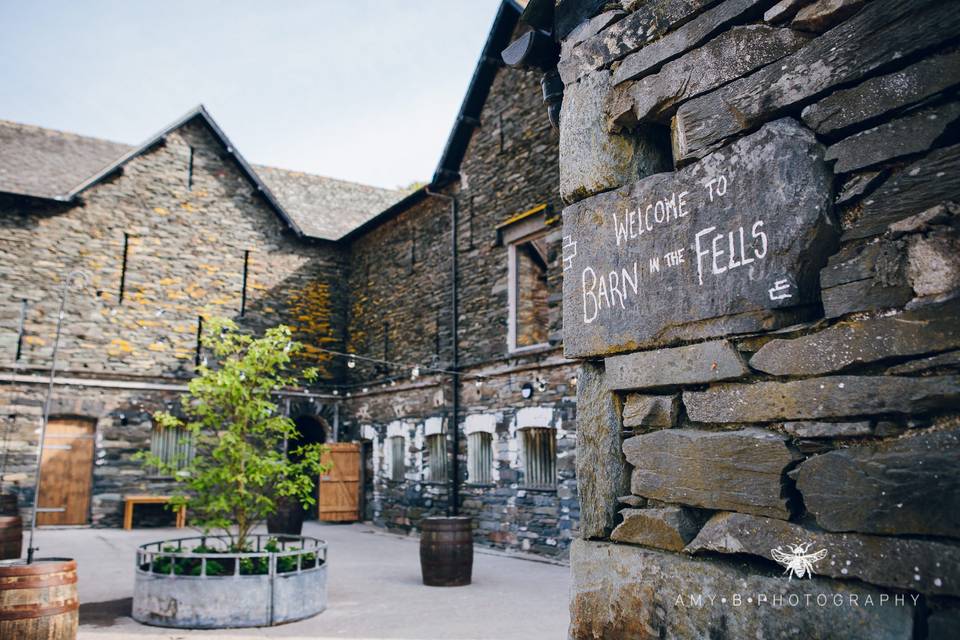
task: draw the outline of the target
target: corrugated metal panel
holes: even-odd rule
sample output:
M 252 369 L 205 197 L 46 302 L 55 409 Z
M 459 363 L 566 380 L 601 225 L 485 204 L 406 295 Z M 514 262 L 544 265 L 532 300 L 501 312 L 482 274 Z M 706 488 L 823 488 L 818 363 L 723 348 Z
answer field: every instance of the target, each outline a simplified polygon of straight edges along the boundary
M 522 430 L 523 445 L 525 468 L 525 486 L 539 488 L 553 488 L 556 483 L 556 443 L 554 430 L 547 428 L 528 428 Z
M 170 428 L 162 428 L 156 425 L 151 432 L 151 453 L 159 458 L 166 464 L 174 466 L 177 470 L 184 469 L 194 459 L 194 445 L 193 440 L 189 433 L 182 427 Z
M 445 434 L 441 433 L 427 436 L 428 459 L 429 469 L 429 480 L 435 482 L 445 482 L 447 478 L 447 462 L 446 439 Z
M 492 434 L 485 432 L 476 432 L 469 435 L 468 440 L 468 478 L 470 483 L 487 484 L 492 483 L 492 469 L 493 465 L 492 452 Z

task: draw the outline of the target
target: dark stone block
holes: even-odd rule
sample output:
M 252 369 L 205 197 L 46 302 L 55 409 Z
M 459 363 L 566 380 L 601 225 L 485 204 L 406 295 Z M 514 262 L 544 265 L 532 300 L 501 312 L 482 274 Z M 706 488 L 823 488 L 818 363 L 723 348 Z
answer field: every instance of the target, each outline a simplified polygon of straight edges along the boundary
M 607 536 L 614 526 L 616 517 L 616 497 L 629 493 L 629 473 L 621 448 L 621 408 L 617 397 L 605 388 L 603 367 L 592 363 L 582 363 L 578 376 L 577 454 L 576 459 L 578 490 L 581 500 L 580 536 L 586 538 Z
M 698 343 L 680 347 L 640 352 L 610 357 L 605 360 L 607 373 L 606 382 L 611 390 L 621 390 L 692 384 L 699 384 L 739 378 L 748 374 L 749 370 L 739 353 L 727 340 Z
M 875 445 L 839 449 L 810 459 L 799 465 L 796 479 L 807 510 L 815 516 L 818 525 L 830 531 L 852 531 L 881 534 L 912 534 L 960 537 L 960 437 L 960 431 L 928 431 Z
M 894 315 L 842 322 L 821 331 L 789 340 L 773 340 L 765 344 L 749 361 L 752 368 L 774 375 L 814 375 L 842 371 L 861 365 L 896 357 L 917 355 L 960 348 L 960 302 L 954 301 L 946 304 L 931 306 Z
M 679 408 L 679 396 L 650 396 L 635 394 L 631 394 L 627 398 L 623 411 L 623 428 L 637 429 L 670 428 L 676 424 Z
M 790 448 L 784 436 L 760 429 L 750 428 L 745 430 L 716 432 L 685 429 L 660 430 L 624 440 L 623 448 L 627 461 L 634 466 L 631 482 L 631 492 L 652 499 L 707 508 L 734 510 L 786 519 L 791 516 L 783 490 L 784 472 L 801 456 Z
M 906 106 L 921 101 L 960 83 L 960 51 L 940 56 L 927 58 L 911 66 L 896 72 L 869 79 L 854 87 L 834 92 L 821 100 L 805 108 L 802 113 L 802 120 L 819 134 L 833 136 Z
M 701 512 L 683 507 L 672 507 L 641 509 L 624 509 L 620 512 L 624 521 L 614 529 L 610 536 L 612 541 L 631 543 L 673 551 L 681 551 L 697 534 L 704 521 Z
M 729 24 L 739 19 L 745 20 L 752 16 L 758 15 L 761 7 L 765 4 L 765 0 L 726 0 L 677 29 L 626 57 L 619 65 L 614 75 L 614 85 L 647 75 L 666 62 L 699 45 Z
M 951 4 L 935 0 L 877 0 L 870 3 L 854 17 L 812 41 L 795 53 L 748 76 L 686 103 L 679 108 L 674 123 L 674 160 L 681 163 L 705 156 L 733 136 L 777 115 L 784 109 L 815 97 L 831 88 L 855 81 L 885 68 L 891 61 L 940 44 L 954 38 L 960 27 L 960 14 Z
M 844 139 L 827 148 L 825 157 L 827 161 L 836 160 L 834 170 L 838 173 L 846 173 L 871 166 L 900 157 L 924 152 L 932 147 L 947 134 L 960 118 L 960 103 L 953 102 L 936 107 L 915 111 L 903 117 L 892 120 Z
M 788 522 L 738 513 L 720 513 L 712 517 L 685 550 L 691 553 L 707 551 L 731 554 L 751 554 L 778 562 L 771 551 L 777 548 L 788 555 L 797 544 L 807 545 L 804 555 L 825 551 L 823 559 L 809 563 L 815 574 L 844 579 L 858 579 L 881 586 L 939 595 L 960 595 L 960 545 L 931 541 L 848 533 L 830 533 Z
M 752 384 L 732 384 L 722 383 L 704 391 L 689 391 L 683 393 L 683 401 L 690 419 L 697 422 L 736 423 L 765 422 L 788 420 L 814 420 L 889 413 L 912 414 L 956 406 L 960 399 L 960 377 L 950 376 L 919 378 L 884 376 L 832 376 L 784 382 L 759 382 Z
M 802 422 L 790 421 L 783 424 L 784 430 L 791 435 L 802 438 L 828 438 L 862 436 L 873 435 L 874 431 L 869 421 L 847 422 Z
M 832 175 L 822 160 L 822 149 L 811 133 L 790 118 L 770 123 L 722 152 L 677 172 L 654 175 L 623 188 L 587 199 L 564 209 L 564 345 L 566 357 L 589 357 L 629 350 L 687 324 L 737 314 L 801 306 L 818 300 L 818 272 L 833 249 L 837 229 L 830 216 Z M 784 189 L 771 189 L 770 184 L 783 184 Z

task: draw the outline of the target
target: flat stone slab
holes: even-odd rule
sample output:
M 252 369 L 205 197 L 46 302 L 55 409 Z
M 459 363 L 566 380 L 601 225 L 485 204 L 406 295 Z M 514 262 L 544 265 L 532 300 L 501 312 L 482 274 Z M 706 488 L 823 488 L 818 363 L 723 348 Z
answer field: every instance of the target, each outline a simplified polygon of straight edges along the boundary
M 743 562 L 693 558 L 674 553 L 621 544 L 575 540 L 571 547 L 572 572 L 570 637 L 576 640 L 614 639 L 769 638 L 820 638 L 827 640 L 866 638 L 873 640 L 909 640 L 912 636 L 914 601 L 908 594 L 898 606 L 891 595 L 864 584 L 820 578 L 800 581 L 777 575 L 759 573 Z
M 823 149 L 810 132 L 790 118 L 776 121 L 723 150 L 677 172 L 653 175 L 618 190 L 599 194 L 564 209 L 563 251 L 564 343 L 566 357 L 589 357 L 636 349 L 638 344 L 689 323 L 738 313 L 782 309 L 819 301 L 818 275 L 833 249 L 838 230 L 831 217 L 833 176 L 823 161 Z
M 746 74 L 797 50 L 807 39 L 797 32 L 789 29 L 778 29 L 763 25 L 751 25 L 732 28 L 679 58 L 664 65 L 658 72 L 631 83 L 618 86 L 615 94 L 623 91 L 627 97 L 621 104 L 621 111 L 628 111 L 629 115 L 617 115 L 612 123 L 614 127 L 630 126 L 638 121 L 650 120 L 667 123 L 675 108 L 681 103 Z
M 743 423 L 791 420 L 815 420 L 888 413 L 910 415 L 947 407 L 956 407 L 960 399 L 960 376 L 923 377 L 867 376 L 845 376 L 841 375 L 784 382 L 759 382 L 751 384 L 732 384 L 722 383 L 704 391 L 689 391 L 683 393 L 683 402 L 691 421 L 709 423 Z
M 749 369 L 736 348 L 726 340 L 698 343 L 681 347 L 640 352 L 610 357 L 605 360 L 607 373 L 606 382 L 611 390 L 622 390 L 693 384 L 701 384 L 743 377 L 749 373 Z
M 618 497 L 629 493 L 629 473 L 621 447 L 621 407 L 618 398 L 606 389 L 603 367 L 593 363 L 587 362 L 581 364 L 577 378 L 577 446 L 576 467 L 580 505 L 580 535 L 585 538 L 606 536 L 613 529 L 617 511 L 615 502 Z
M 672 428 L 676 423 L 679 411 L 679 395 L 665 396 L 652 396 L 632 394 L 627 397 L 623 412 L 623 426 L 630 429 L 645 428 L 649 429 L 658 428 Z
M 834 169 L 836 173 L 846 173 L 905 156 L 921 153 L 933 147 L 960 120 L 960 103 L 954 102 L 912 112 L 908 115 L 887 122 L 844 139 L 828 147 L 825 157 L 827 161 L 835 160 Z
M 911 66 L 896 72 L 872 78 L 853 87 L 835 92 L 802 110 L 802 120 L 819 134 L 830 135 L 839 133 L 861 123 L 922 100 L 960 84 L 960 51 L 944 55 L 927 58 Z
M 927 307 L 894 315 L 842 322 L 819 332 L 788 340 L 774 340 L 765 344 L 749 361 L 752 368 L 774 375 L 814 375 L 841 371 L 856 366 L 896 357 L 919 355 L 960 348 L 960 302 L 954 301 L 946 304 Z
M 831 531 L 852 531 L 881 534 L 912 534 L 960 537 L 960 430 L 948 431 L 926 431 L 879 444 L 838 449 L 809 459 L 802 463 L 796 472 L 797 488 L 801 492 L 807 510 L 815 516 L 818 526 Z
M 826 551 L 822 559 L 809 562 L 814 574 L 843 579 L 857 578 L 876 585 L 938 595 L 960 595 L 960 545 L 933 541 L 851 533 L 830 533 L 779 520 L 738 513 L 719 513 L 710 518 L 685 550 L 690 553 L 708 551 L 732 554 L 751 554 L 782 563 L 771 553 L 775 548 L 789 555 L 797 544 L 807 545 L 803 555 Z
M 632 437 L 624 441 L 623 450 L 628 462 L 634 466 L 631 481 L 631 492 L 652 499 L 707 508 L 739 511 L 785 519 L 791 516 L 783 492 L 784 472 L 801 455 L 789 447 L 784 436 L 760 429 L 749 428 L 737 431 L 706 431 L 686 429 L 668 429 Z
M 697 534 L 704 521 L 699 512 L 682 507 L 672 506 L 672 507 L 637 509 L 624 509 L 620 512 L 624 521 L 613 530 L 609 538 L 614 541 L 638 544 L 673 551 L 681 551 Z
M 739 133 L 749 130 L 786 108 L 822 94 L 832 88 L 855 82 L 883 68 L 890 60 L 937 46 L 954 38 L 960 26 L 960 13 L 952 6 L 939 0 L 874 0 L 852 17 L 783 59 L 717 90 L 687 102 L 678 109 L 674 123 L 674 160 L 680 164 L 705 156 Z
M 802 438 L 820 438 L 851 437 L 873 435 L 873 429 L 869 421 L 845 422 L 792 421 L 783 423 L 784 430 L 791 435 Z

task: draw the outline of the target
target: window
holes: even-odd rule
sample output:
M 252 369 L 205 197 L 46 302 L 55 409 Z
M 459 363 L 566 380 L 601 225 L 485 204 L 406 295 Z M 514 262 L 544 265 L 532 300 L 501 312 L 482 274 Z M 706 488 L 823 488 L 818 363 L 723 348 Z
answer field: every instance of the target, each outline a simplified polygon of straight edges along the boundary
M 183 427 L 166 428 L 156 425 L 152 429 L 150 452 L 166 465 L 173 467 L 178 471 L 185 469 L 192 462 L 194 455 L 194 445 L 192 437 Z
M 446 439 L 445 434 L 439 433 L 426 436 L 426 440 L 428 453 L 429 475 L 429 480 L 433 482 L 445 482 L 447 478 L 447 462 Z
M 508 295 L 509 310 L 508 325 L 508 347 L 511 352 L 540 347 L 549 343 L 549 313 L 548 266 L 549 262 L 545 223 L 546 205 L 539 206 L 517 215 L 498 227 L 501 240 L 508 245 L 508 276 L 509 280 Z
M 405 440 L 403 436 L 392 436 L 387 439 L 389 456 L 389 468 L 388 470 L 390 479 L 397 481 L 402 481 L 405 476 Z
M 492 447 L 492 434 L 481 431 L 468 434 L 468 482 L 476 484 L 490 484 L 492 480 L 492 468 L 493 464 Z
M 556 481 L 556 441 L 553 429 L 537 427 L 521 429 L 524 460 L 525 486 L 535 488 L 554 488 Z

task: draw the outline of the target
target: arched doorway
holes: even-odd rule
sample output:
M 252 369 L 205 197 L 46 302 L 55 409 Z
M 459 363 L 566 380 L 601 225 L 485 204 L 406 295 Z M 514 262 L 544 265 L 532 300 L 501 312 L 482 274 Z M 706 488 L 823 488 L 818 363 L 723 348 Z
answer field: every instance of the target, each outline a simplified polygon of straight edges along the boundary
M 289 442 L 288 447 L 291 459 L 297 460 L 296 450 L 301 446 L 313 444 L 325 444 L 331 440 L 331 430 L 329 424 L 323 417 L 316 415 L 302 414 L 292 418 L 299 434 L 299 437 Z M 305 510 L 305 519 L 313 520 L 318 518 L 316 506 Z M 319 475 L 313 476 L 313 497 L 317 498 L 319 490 Z

